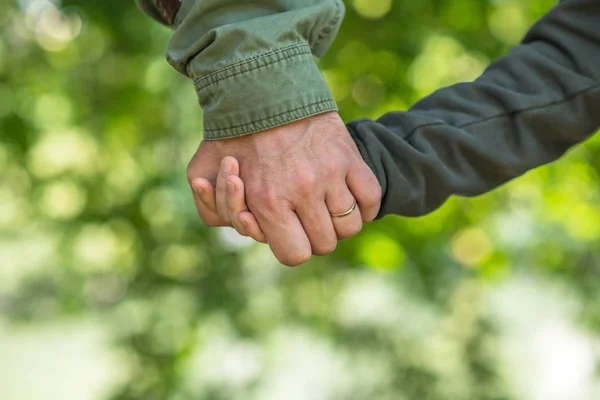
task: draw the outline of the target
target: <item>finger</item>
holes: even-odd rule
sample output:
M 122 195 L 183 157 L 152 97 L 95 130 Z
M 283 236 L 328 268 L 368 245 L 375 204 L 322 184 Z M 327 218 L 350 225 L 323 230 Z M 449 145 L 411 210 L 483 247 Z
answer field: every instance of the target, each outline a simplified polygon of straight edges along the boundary
M 205 196 L 209 197 L 211 195 L 202 192 L 192 187 L 192 191 L 194 200 L 198 214 L 203 223 L 209 227 L 230 226 L 230 223 L 221 219 L 216 213 L 207 206 L 203 200 L 201 200 L 201 196 Z M 213 203 L 214 201 L 214 195 L 212 195 Z M 208 186 L 212 188 L 212 184 Z M 214 188 L 212 191 L 214 192 Z
M 369 167 L 362 160 L 353 165 L 346 178 L 346 182 L 349 189 L 356 199 L 362 218 L 363 222 L 368 222 L 372 221 L 377 217 L 381 204 L 381 187 L 375 176 Z
M 253 203 L 249 204 L 251 210 L 263 231 L 267 242 L 276 258 L 284 265 L 292 267 L 298 266 L 308 261 L 311 257 L 311 244 L 298 217 L 291 209 L 288 205 L 282 205 L 280 210 L 271 210 L 267 207 L 261 206 L 255 207 Z
M 297 214 L 307 235 L 310 242 L 313 254 L 323 256 L 331 253 L 337 248 L 337 237 L 330 214 L 324 201 L 319 201 L 315 199 L 312 201 L 307 201 L 297 209 Z
M 256 219 L 253 214 L 249 211 L 244 211 L 238 215 L 238 222 L 245 227 L 249 237 L 261 243 L 268 243 L 265 235 L 261 229 Z
M 220 218 L 227 221 L 231 221 L 229 216 L 227 204 L 227 180 L 230 175 L 239 175 L 239 165 L 236 158 L 231 157 L 226 157 L 222 160 L 220 169 L 217 177 L 216 194 L 216 211 Z
M 332 217 L 332 222 L 337 235 L 338 240 L 343 240 L 354 236 L 360 232 L 362 228 L 363 222 L 360 210 L 357 206 L 350 214 L 339 217 Z M 326 203 L 330 214 L 339 214 L 344 213 L 351 209 L 354 205 L 355 199 L 353 195 L 347 187 L 339 187 L 328 191 L 326 198 Z
M 245 190 L 243 182 L 237 175 L 230 175 L 227 182 L 227 199 L 226 199 L 229 218 L 233 225 L 239 233 L 245 236 L 250 236 L 256 240 L 261 242 L 265 242 L 264 235 L 252 213 L 248 211 L 245 196 Z M 251 215 L 244 218 L 240 218 L 241 213 L 247 213 Z
M 196 195 L 204 205 L 207 209 L 216 214 L 216 194 L 215 189 L 211 183 L 207 179 L 201 178 L 194 178 L 191 183 L 193 189 Z

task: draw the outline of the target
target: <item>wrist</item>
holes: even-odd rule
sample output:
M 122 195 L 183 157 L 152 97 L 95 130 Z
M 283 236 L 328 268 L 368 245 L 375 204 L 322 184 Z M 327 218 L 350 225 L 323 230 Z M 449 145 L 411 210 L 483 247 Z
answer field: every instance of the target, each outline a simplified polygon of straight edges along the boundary
M 235 153 L 239 157 L 243 157 L 250 154 L 254 155 L 258 154 L 265 155 L 283 154 L 290 151 L 301 142 L 307 139 L 307 135 L 312 136 L 309 140 L 314 141 L 313 137 L 315 133 L 323 138 L 335 133 L 335 129 L 330 129 L 336 124 L 340 125 L 339 129 L 345 130 L 337 112 L 326 112 L 320 114 L 252 134 L 234 138 L 214 141 L 215 146 L 220 149 L 221 152 L 231 154 Z

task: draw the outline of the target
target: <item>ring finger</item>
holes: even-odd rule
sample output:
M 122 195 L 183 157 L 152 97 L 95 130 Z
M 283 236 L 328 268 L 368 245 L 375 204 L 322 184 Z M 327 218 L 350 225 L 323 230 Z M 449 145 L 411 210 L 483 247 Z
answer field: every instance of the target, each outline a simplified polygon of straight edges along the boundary
M 326 202 L 338 239 L 343 240 L 351 237 L 357 234 L 361 231 L 363 223 L 359 207 L 356 204 L 355 198 L 347 187 L 339 188 L 329 190 L 326 197 Z M 342 216 L 340 214 L 347 214 Z M 336 214 L 340 216 L 335 216 Z

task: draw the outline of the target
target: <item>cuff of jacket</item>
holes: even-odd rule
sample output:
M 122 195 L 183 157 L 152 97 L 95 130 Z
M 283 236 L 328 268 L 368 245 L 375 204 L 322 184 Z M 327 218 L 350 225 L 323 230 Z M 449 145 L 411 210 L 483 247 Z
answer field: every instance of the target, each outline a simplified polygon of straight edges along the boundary
M 314 60 L 310 47 L 306 44 L 297 44 L 278 49 L 229 66 L 194 81 L 199 100 L 204 110 L 204 140 L 217 140 L 237 137 L 262 131 L 326 112 L 337 111 L 337 106 Z

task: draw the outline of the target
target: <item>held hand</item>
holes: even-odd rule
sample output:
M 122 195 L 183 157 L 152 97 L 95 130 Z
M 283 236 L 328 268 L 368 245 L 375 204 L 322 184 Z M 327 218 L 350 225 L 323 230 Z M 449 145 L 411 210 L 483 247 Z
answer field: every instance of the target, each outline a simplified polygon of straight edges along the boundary
M 219 162 L 226 156 L 233 156 L 239 160 L 249 208 L 255 217 L 276 257 L 284 264 L 292 266 L 301 264 L 308 260 L 312 253 L 319 255 L 329 254 L 336 248 L 337 240 L 352 236 L 361 230 L 362 222 L 374 220 L 380 205 L 381 189 L 375 177 L 362 158 L 339 116 L 334 113 L 327 113 L 256 134 L 234 139 L 211 142 L 203 142 L 188 169 L 188 180 L 204 196 L 210 195 L 210 182 L 216 180 Z M 201 218 L 209 226 L 230 225 L 227 208 L 216 204 L 216 210 L 211 210 L 198 198 L 196 202 Z M 332 219 L 331 214 L 342 213 L 350 209 L 356 200 L 358 208 L 347 216 Z M 217 185 L 217 191 L 224 190 L 223 185 Z
M 223 218 L 224 224 L 235 228 L 240 235 L 250 237 L 259 242 L 263 243 L 267 243 L 266 238 L 254 216 L 249 210 L 246 203 L 244 183 L 239 176 L 239 163 L 234 157 L 226 157 L 221 164 L 217 180 L 217 186 L 216 190 L 208 180 L 201 178 L 193 179 L 194 186 L 203 188 L 199 197 L 205 207 L 211 211 L 215 219 L 220 219 L 219 215 L 219 211 L 224 214 Z
M 239 176 L 239 165 L 236 159 L 232 157 L 226 157 L 221 164 L 217 180 L 217 190 L 206 180 L 199 178 L 194 180 L 194 185 L 206 188 L 203 192 L 201 200 L 205 206 L 217 215 L 219 210 L 227 214 L 224 217 L 237 231 L 240 235 L 250 237 L 259 242 L 266 243 L 266 238 L 254 216 L 248 209 L 246 204 L 245 191 L 243 182 Z M 354 211 L 356 204 L 351 209 L 346 212 L 331 218 L 340 218 L 348 216 Z

